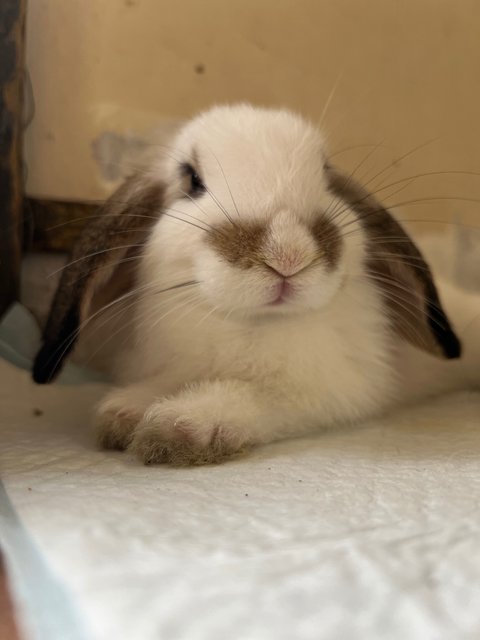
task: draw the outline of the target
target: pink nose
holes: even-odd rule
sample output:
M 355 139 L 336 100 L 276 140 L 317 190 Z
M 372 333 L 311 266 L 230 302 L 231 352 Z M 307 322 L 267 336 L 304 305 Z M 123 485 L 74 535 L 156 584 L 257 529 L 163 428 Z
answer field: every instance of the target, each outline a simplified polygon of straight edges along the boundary
M 269 268 L 278 275 L 283 278 L 289 278 L 297 273 L 302 270 L 302 267 L 273 266 L 266 263 Z

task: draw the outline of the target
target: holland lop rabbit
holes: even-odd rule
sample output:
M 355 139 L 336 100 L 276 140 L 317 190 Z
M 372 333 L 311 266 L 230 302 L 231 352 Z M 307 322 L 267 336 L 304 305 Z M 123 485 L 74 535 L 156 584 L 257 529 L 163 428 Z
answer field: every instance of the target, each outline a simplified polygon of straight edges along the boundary
M 473 385 L 478 378 L 479 353 L 473 336 L 461 359 L 461 344 L 444 310 L 427 263 L 407 233 L 385 208 L 350 176 L 341 175 L 328 161 L 321 134 L 293 112 L 238 105 L 213 108 L 185 124 L 168 148 L 162 147 L 146 169 L 127 179 L 80 238 L 59 285 L 32 374 L 38 383 L 53 381 L 84 327 L 122 305 L 132 311 L 130 344 L 119 357 L 115 366 L 118 383 L 96 410 L 96 429 L 101 446 L 132 451 L 145 463 L 201 464 L 220 460 L 248 446 L 312 431 L 316 428 L 365 419 L 398 404 L 443 391 Z M 452 291 L 452 307 L 463 323 L 469 308 L 463 296 Z

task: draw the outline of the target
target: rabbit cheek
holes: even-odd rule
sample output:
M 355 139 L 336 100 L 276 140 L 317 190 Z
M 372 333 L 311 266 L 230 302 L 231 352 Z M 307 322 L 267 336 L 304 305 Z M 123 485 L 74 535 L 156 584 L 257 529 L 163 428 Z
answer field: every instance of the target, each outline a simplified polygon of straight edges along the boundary
M 200 284 L 200 288 L 207 301 L 213 306 L 226 311 L 249 308 L 263 303 L 265 296 L 265 283 L 263 278 L 258 276 L 254 270 L 247 270 L 232 265 L 221 258 L 213 251 L 207 248 L 197 256 L 195 267 L 196 276 Z

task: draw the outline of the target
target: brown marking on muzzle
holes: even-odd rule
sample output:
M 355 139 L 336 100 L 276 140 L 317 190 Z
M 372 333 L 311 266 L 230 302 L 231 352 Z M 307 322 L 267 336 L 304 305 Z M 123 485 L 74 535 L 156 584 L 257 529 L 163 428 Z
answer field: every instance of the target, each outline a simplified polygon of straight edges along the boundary
M 206 241 L 227 261 L 243 269 L 247 269 L 264 262 L 264 255 L 262 249 L 266 234 L 267 229 L 265 223 L 240 221 L 235 220 L 233 224 L 227 221 L 214 227 L 206 236 Z
M 248 269 L 254 266 L 264 264 L 266 256 L 263 248 L 268 229 L 267 224 L 262 222 L 242 221 L 235 220 L 233 224 L 228 222 L 223 223 L 214 227 L 211 232 L 206 235 L 206 241 L 227 261 L 243 269 Z M 311 228 L 311 232 L 317 244 L 319 251 L 318 259 L 325 262 L 329 270 L 333 270 L 338 263 L 341 253 L 342 240 L 338 229 L 334 223 L 324 217 L 320 217 Z
M 329 271 L 333 271 L 338 264 L 341 256 L 342 240 L 340 232 L 337 226 L 325 216 L 321 214 L 313 225 L 311 231 Z

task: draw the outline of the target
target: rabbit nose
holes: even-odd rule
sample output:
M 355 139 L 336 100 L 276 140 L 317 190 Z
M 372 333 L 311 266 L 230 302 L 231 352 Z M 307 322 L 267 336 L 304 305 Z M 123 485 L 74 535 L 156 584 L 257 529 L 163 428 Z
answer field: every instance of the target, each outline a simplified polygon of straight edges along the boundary
M 286 278 L 291 277 L 308 267 L 313 261 L 318 253 L 315 241 L 307 227 L 292 214 L 286 211 L 282 211 L 277 214 L 271 222 L 263 249 L 263 260 L 265 264 L 282 277 Z
M 273 262 L 265 262 L 266 266 L 273 271 L 282 278 L 286 279 L 302 271 L 308 267 L 310 263 L 306 264 L 297 262 L 298 263 L 289 263 L 285 261 L 272 263 Z

